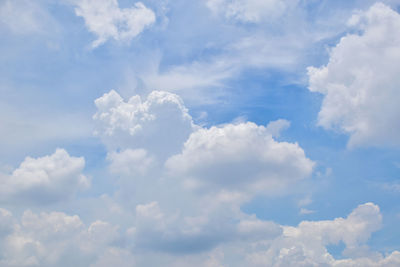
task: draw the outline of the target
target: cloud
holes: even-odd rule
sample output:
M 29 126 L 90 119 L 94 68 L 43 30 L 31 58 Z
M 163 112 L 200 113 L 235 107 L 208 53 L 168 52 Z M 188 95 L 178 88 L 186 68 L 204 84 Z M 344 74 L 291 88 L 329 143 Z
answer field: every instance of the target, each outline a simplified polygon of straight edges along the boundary
M 40 3 L 36 1 L 23 0 L 17 1 L 9 0 L 5 0 L 0 3 L 0 26 L 4 26 L 13 33 L 21 35 L 34 34 L 42 34 L 49 30 L 50 26 L 55 24 L 54 20 Z
M 275 141 L 271 135 L 277 132 L 272 126 L 277 123 L 270 124 L 270 127 L 259 126 L 250 122 L 237 124 L 228 124 L 207 129 L 200 129 L 193 133 L 185 143 L 182 153 L 171 157 L 166 163 L 166 167 L 170 170 L 172 176 L 176 175 L 183 178 L 188 187 L 206 192 L 223 193 L 243 193 L 251 196 L 257 193 L 272 194 L 284 189 L 296 182 L 309 176 L 313 170 L 314 162 L 306 157 L 302 148 L 297 144 Z M 272 133 L 268 131 L 272 129 Z
M 288 226 L 284 227 L 282 236 L 274 240 L 266 252 L 261 252 L 249 254 L 248 259 L 256 266 L 264 265 L 267 263 L 271 266 L 287 266 L 296 263 L 296 266 L 393 266 L 400 261 L 400 253 L 396 251 L 384 258 L 379 252 L 370 251 L 366 244 L 372 233 L 380 229 L 382 225 L 382 218 L 378 206 L 372 203 L 366 203 L 357 207 L 345 218 L 337 218 L 333 220 L 319 221 L 303 221 L 296 227 L 292 227 Z M 327 246 L 330 245 L 338 244 L 343 241 L 345 248 L 342 253 L 343 259 L 337 260 L 328 251 Z
M 152 155 L 156 155 L 161 158 L 171 155 L 180 151 L 183 144 L 195 127 L 189 114 L 180 97 L 171 93 L 159 91 L 154 91 L 148 95 L 146 100 L 142 101 L 139 95 L 131 97 L 126 103 L 115 91 L 111 91 L 95 101 L 97 112 L 93 118 L 96 123 L 96 132 L 107 146 L 110 151 L 130 149 L 145 149 Z
M 7 202 L 11 200 L 19 200 L 24 202 L 47 203 L 65 199 L 73 195 L 76 191 L 88 188 L 90 184 L 88 178 L 83 175 L 82 171 L 85 165 L 85 160 L 81 157 L 72 157 L 63 149 L 57 149 L 52 155 L 36 158 L 27 157 L 11 174 L 0 174 L 1 194 L 1 200 Z
M 125 207 L 136 206 L 135 221 L 129 233 L 132 249 L 180 254 L 204 253 L 222 244 L 232 242 L 247 242 L 269 236 L 271 239 L 280 234 L 280 227 L 273 222 L 263 221 L 240 212 L 240 205 L 243 201 L 252 199 L 256 194 L 274 194 L 278 191 L 286 192 L 289 185 L 307 177 L 312 173 L 314 163 L 306 157 L 303 150 L 296 144 L 276 141 L 272 139 L 291 124 L 285 120 L 280 120 L 269 123 L 267 127 L 249 123 L 226 124 L 208 129 L 194 125 L 188 111 L 179 97 L 171 93 L 154 91 L 144 101 L 138 96 L 131 97 L 128 101 L 124 101 L 114 90 L 95 101 L 98 110 L 93 117 L 97 124 L 97 133 L 108 148 L 109 169 L 111 174 L 119 176 L 118 182 L 120 186 L 118 197 Z
M 130 251 L 118 248 L 110 248 L 105 251 L 103 255 L 100 255 L 98 260 L 94 263 L 89 266 L 92 267 L 107 267 L 112 266 L 129 267 L 138 266 L 135 262 L 135 258 Z
M 218 228 L 213 220 L 220 219 L 225 215 L 223 209 L 218 217 L 211 218 L 195 217 L 181 217 L 176 214 L 165 214 L 156 201 L 136 206 L 136 226 L 127 230 L 125 235 L 116 227 L 104 221 L 94 221 L 88 226 L 76 215 L 71 216 L 61 212 L 44 212 L 37 214 L 28 209 L 18 221 L 9 211 L 0 208 L 0 265 L 9 266 L 99 266 L 110 266 L 107 264 L 121 264 L 121 266 L 141 266 L 150 263 L 157 264 L 158 258 L 168 266 L 182 266 L 186 263 L 194 262 L 194 266 L 204 266 L 204 262 L 230 266 L 369 266 L 397 266 L 400 262 L 400 252 L 396 251 L 384 256 L 380 253 L 369 250 L 366 244 L 372 234 L 382 226 L 382 218 L 378 206 L 372 203 L 363 204 L 354 209 L 347 217 L 321 221 L 303 221 L 297 227 L 289 226 L 281 226 L 272 222 L 258 220 L 255 216 L 244 215 L 236 220 L 220 221 Z M 329 253 L 327 246 L 339 243 L 343 242 L 345 246 L 341 259 L 336 259 Z M 231 264 L 229 255 L 234 255 L 235 261 Z M 130 249 L 128 243 L 135 245 Z
M 109 39 L 113 39 L 117 41 L 124 41 L 128 42 L 138 35 L 155 22 L 156 18 L 153 11 L 140 2 L 135 3 L 133 7 L 127 8 L 119 8 L 117 0 L 78 0 L 75 2 L 76 6 L 75 11 L 76 15 L 84 18 L 88 30 L 96 35 L 97 39 L 92 43 L 92 47 L 95 48 L 104 43 Z
M 292 6 L 296 6 L 298 0 L 283 1 L 281 0 L 214 0 L 208 0 L 206 4 L 209 9 L 216 14 L 220 14 L 229 19 L 235 20 L 240 22 L 249 23 L 256 23 L 267 20 L 272 20 L 277 18 L 283 15 L 286 10 Z
M 282 231 L 280 226 L 270 221 L 262 221 L 253 216 L 242 214 L 232 217 L 232 213 L 227 211 L 222 208 L 207 212 L 196 216 L 190 216 L 177 213 L 172 213 L 168 214 L 162 211 L 157 201 L 145 204 L 136 205 L 136 223 L 132 238 L 137 248 L 145 248 L 149 250 L 168 252 L 174 254 L 190 254 L 208 251 L 216 247 L 225 243 L 236 242 L 246 242 L 258 240 L 273 239 L 281 234 Z
M 278 120 L 269 122 L 266 128 L 267 132 L 269 132 L 272 136 L 273 137 L 279 137 L 281 132 L 289 128 L 290 126 L 290 121 L 284 120 L 285 119 L 280 119 Z
M 316 212 L 314 210 L 310 210 L 306 208 L 301 208 L 299 212 L 299 214 L 304 215 L 312 214 Z
M 342 38 L 338 44 L 331 50 L 328 64 L 319 68 L 308 67 L 309 83 L 309 89 L 313 92 L 319 92 L 325 96 L 318 116 L 318 124 L 326 129 L 332 129 L 344 132 L 350 135 L 348 146 L 378 146 L 399 145 L 400 120 L 398 115 L 400 111 L 398 103 L 400 99 L 400 77 L 397 71 L 400 67 L 400 15 L 395 11 L 381 3 L 376 3 L 368 11 L 355 13 L 348 23 L 356 33 L 349 34 Z
M 107 257 L 111 262 L 113 254 L 120 252 L 122 256 L 125 255 L 124 259 L 129 259 L 126 254 L 111 245 L 114 242 L 119 238 L 118 229 L 106 222 L 100 221 L 95 221 L 87 227 L 85 225 L 77 215 L 71 216 L 61 212 L 42 213 L 36 214 L 29 210 L 25 211 L 22 216 L 20 222 L 17 222 L 8 211 L 0 210 L 0 226 L 3 221 L 5 216 L 9 222 L 11 217 L 14 221 L 10 225 L 12 230 L 8 232 L 6 236 L 0 239 L 0 266 L 88 266 L 93 263 L 98 259 L 98 264 L 93 266 L 101 266 L 101 262 L 105 262 Z
M 127 176 L 131 176 L 140 175 L 142 176 L 146 174 L 151 167 L 155 164 L 155 159 L 148 155 L 147 151 L 143 149 L 138 149 L 134 150 L 130 149 L 127 149 L 120 152 L 120 153 L 116 152 L 112 152 L 108 154 L 107 158 L 110 162 L 110 169 L 111 173 Z
M 12 226 L 13 222 L 12 214 L 8 210 L 1 208 L 0 209 L 0 240 L 12 232 L 13 228 Z

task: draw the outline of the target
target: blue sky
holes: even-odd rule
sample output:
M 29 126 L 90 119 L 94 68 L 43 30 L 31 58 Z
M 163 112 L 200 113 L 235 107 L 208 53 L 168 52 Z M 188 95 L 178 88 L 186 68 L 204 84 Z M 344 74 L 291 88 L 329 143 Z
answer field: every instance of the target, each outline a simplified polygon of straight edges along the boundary
M 134 0 L 0 0 L 0 154 L 0 266 L 184 266 L 400 266 L 400 233 L 397 228 L 400 218 L 400 153 L 399 63 L 400 59 L 400 2 L 396 0 L 381 1 L 275 0 L 151 0 L 138 2 Z

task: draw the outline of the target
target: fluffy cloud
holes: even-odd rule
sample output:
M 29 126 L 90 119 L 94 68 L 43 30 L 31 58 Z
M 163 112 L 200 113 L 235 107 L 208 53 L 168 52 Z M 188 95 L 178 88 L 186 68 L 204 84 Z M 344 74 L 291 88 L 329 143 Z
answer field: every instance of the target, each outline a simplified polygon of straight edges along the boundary
M 96 221 L 87 228 L 77 215 L 72 216 L 59 212 L 44 213 L 36 214 L 28 210 L 24 212 L 19 223 L 13 222 L 9 224 L 12 231 L 8 231 L 7 236 L 0 238 L 0 245 L 2 248 L 0 252 L 0 266 L 89 266 L 91 262 L 96 266 L 102 266 L 101 263 L 105 261 L 111 261 L 113 254 L 117 253 L 118 249 L 109 245 L 119 238 L 117 228 L 103 221 Z M 0 226 L 5 218 L 10 222 L 11 215 L 8 211 L 0 210 Z M 99 264 L 94 264 L 97 258 Z
M 75 4 L 77 6 L 75 10 L 77 16 L 82 16 L 89 31 L 97 35 L 98 39 L 92 43 L 92 47 L 96 47 L 102 44 L 111 38 L 120 41 L 128 41 L 140 34 L 143 30 L 151 25 L 155 22 L 155 15 L 153 11 L 146 7 L 143 3 L 139 2 L 135 3 L 133 7 L 127 8 L 119 8 L 117 0 L 77 0 Z
M 157 264 L 153 257 L 162 259 L 167 266 L 182 266 L 186 263 L 204 260 L 192 266 L 204 266 L 205 262 L 231 266 L 369 266 L 373 267 L 384 266 L 397 266 L 400 262 L 400 252 L 395 251 L 385 256 L 369 250 L 366 244 L 372 233 L 380 229 L 383 221 L 378 206 L 370 202 L 359 206 L 346 217 L 323 221 L 303 221 L 297 227 L 281 226 L 271 222 L 261 221 L 253 216 L 246 215 L 238 220 L 220 221 L 219 227 L 215 227 L 215 217 L 210 220 L 200 217 L 181 217 L 177 214 L 167 214 L 162 212 L 157 202 L 136 206 L 136 227 L 128 229 L 123 239 L 118 228 L 103 221 L 96 221 L 86 226 L 77 215 L 71 216 L 61 212 L 42 213 L 38 214 L 28 210 L 24 212 L 20 220 L 16 220 L 9 211 L 0 208 L 0 266 L 108 266 L 113 263 L 123 266 L 136 266 L 138 260 L 142 265 Z M 346 245 L 341 259 L 336 259 L 329 253 L 327 246 L 337 243 L 342 242 Z M 133 250 L 128 248 L 124 240 L 134 244 Z M 235 254 L 235 261 L 230 263 L 229 254 Z M 216 251 L 220 256 L 215 258 Z M 183 257 L 181 253 L 189 254 Z M 168 252 L 160 254 L 159 251 Z M 224 255 L 229 257 L 224 260 Z M 220 213 L 219 218 L 224 216 Z
M 122 177 L 119 197 L 123 198 L 124 206 L 136 206 L 135 223 L 128 233 L 134 250 L 159 251 L 171 253 L 194 253 L 205 252 L 227 242 L 248 242 L 268 237 L 273 238 L 280 234 L 281 228 L 273 222 L 262 221 L 253 216 L 243 214 L 239 208 L 243 200 L 250 200 L 256 193 L 272 194 L 310 175 L 313 169 L 314 163 L 306 157 L 299 145 L 274 140 L 290 123 L 285 120 L 274 121 L 266 126 L 259 126 L 253 123 L 228 124 L 208 129 L 193 125 L 192 120 L 181 99 L 174 94 L 156 91 L 151 93 L 144 102 L 136 95 L 125 102 L 114 90 L 96 100 L 97 112 L 94 116 L 97 126 L 97 132 L 109 149 L 108 157 L 111 173 Z M 185 185 L 196 189 L 194 194 Z
M 40 203 L 45 203 L 60 200 L 67 198 L 73 194 L 78 190 L 85 189 L 89 186 L 90 182 L 82 173 L 85 163 L 84 157 L 72 157 L 63 149 L 57 149 L 52 155 L 34 159 L 36 158 L 27 157 L 10 175 L 4 174 L 0 175 L 1 192 L 3 201 L 9 201 L 10 199 Z
M 208 0 L 207 5 L 213 12 L 218 13 L 223 15 L 227 18 L 236 20 L 242 22 L 249 22 L 256 23 L 264 20 L 275 19 L 280 16 L 291 6 L 297 4 L 298 0 L 283 1 L 281 0 Z
M 335 129 L 350 134 L 349 146 L 400 145 L 399 133 L 400 129 L 400 108 L 398 104 L 400 100 L 400 77 L 397 71 L 400 67 L 400 15 L 395 11 L 381 3 L 376 3 L 368 11 L 356 13 L 348 22 L 358 34 L 349 34 L 341 39 L 339 43 L 331 51 L 328 65 L 318 68 L 309 67 L 309 89 L 313 92 L 318 92 L 324 95 L 324 98 L 318 119 L 318 124 L 327 129 Z
M 369 251 L 366 244 L 372 233 L 380 229 L 382 222 L 382 217 L 378 207 L 372 203 L 367 203 L 357 207 L 347 218 L 337 218 L 333 220 L 321 221 L 303 221 L 296 227 L 285 226 L 282 236 L 274 240 L 266 252 L 262 252 L 250 254 L 247 258 L 256 266 L 265 266 L 266 262 L 270 266 L 286 266 L 295 264 L 295 266 L 396 266 L 400 260 L 400 253 L 396 251 L 386 257 L 376 252 Z M 346 246 L 343 252 L 344 260 L 337 260 L 328 252 L 327 245 L 337 244 L 342 241 Z
M 93 117 L 97 125 L 96 133 L 99 135 L 110 150 L 143 149 L 162 158 L 179 152 L 183 144 L 195 127 L 193 124 L 192 119 L 179 96 L 171 93 L 159 91 L 154 91 L 148 95 L 146 101 L 142 101 L 139 95 L 133 96 L 126 103 L 117 92 L 111 91 L 95 101 L 98 111 Z
M 272 134 L 278 134 L 277 130 L 285 125 L 278 122 L 271 124 L 267 127 L 261 126 L 250 122 L 237 124 L 228 124 L 218 127 L 212 127 L 208 129 L 200 129 L 192 134 L 185 144 L 182 153 L 171 157 L 166 163 L 167 168 L 171 171 L 172 175 L 177 175 L 183 177 L 189 187 L 208 192 L 222 192 L 254 195 L 256 193 L 274 193 L 310 175 L 313 169 L 314 163 L 306 157 L 304 151 L 295 143 L 279 142 L 273 139 Z

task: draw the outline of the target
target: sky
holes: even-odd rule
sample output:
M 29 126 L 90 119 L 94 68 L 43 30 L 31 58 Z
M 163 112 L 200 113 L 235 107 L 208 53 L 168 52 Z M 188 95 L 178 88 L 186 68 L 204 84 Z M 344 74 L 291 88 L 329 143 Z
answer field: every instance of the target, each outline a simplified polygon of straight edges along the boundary
M 190 266 L 222 267 L 237 266 L 400 266 L 400 104 L 400 0 L 342 0 L 141 0 L 0 0 L 0 266 L 89 266 L 93 267 Z

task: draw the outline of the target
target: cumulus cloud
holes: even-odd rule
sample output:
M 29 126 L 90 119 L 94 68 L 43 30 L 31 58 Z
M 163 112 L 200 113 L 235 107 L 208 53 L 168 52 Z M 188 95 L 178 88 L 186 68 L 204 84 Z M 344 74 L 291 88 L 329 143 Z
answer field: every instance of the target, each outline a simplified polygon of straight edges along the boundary
M 153 24 L 156 19 L 154 12 L 150 9 L 140 2 L 135 3 L 131 8 L 119 8 L 118 1 L 116 0 L 75 0 L 76 7 L 75 10 L 76 15 L 84 18 L 86 26 L 89 31 L 97 35 L 97 39 L 92 44 L 93 48 L 97 47 L 110 39 L 113 39 L 117 41 L 129 41 L 141 33 L 146 28 Z
M 118 229 L 106 222 L 100 221 L 95 221 L 87 228 L 78 216 L 70 216 L 61 212 L 42 213 L 36 214 L 29 210 L 23 213 L 20 222 L 13 221 L 10 225 L 12 230 L 8 232 L 5 237 L 0 239 L 0 245 L 2 248 L 0 252 L 0 266 L 89 266 L 92 262 L 94 266 L 102 266 L 101 264 L 105 262 L 112 262 L 113 257 L 119 250 L 111 245 L 115 240 L 119 238 Z M 8 221 L 13 217 L 8 211 L 0 210 L 0 228 L 5 216 Z M 120 253 L 124 255 L 128 253 Z
M 120 95 L 113 90 L 94 101 L 98 111 L 93 117 L 96 123 L 96 132 L 111 151 L 117 150 L 134 149 L 143 149 L 162 158 L 180 151 L 182 145 L 195 127 L 192 121 L 192 119 L 179 96 L 168 92 L 156 91 L 151 92 L 143 102 L 139 95 L 131 97 L 128 101 L 124 101 Z
M 259 193 L 272 194 L 309 176 L 313 170 L 314 162 L 307 158 L 303 150 L 296 144 L 276 141 L 273 137 L 279 136 L 280 132 L 291 125 L 287 120 L 274 121 L 265 126 L 259 126 L 253 123 L 226 124 L 208 129 L 194 125 L 190 116 L 181 99 L 172 93 L 153 91 L 144 102 L 138 95 L 124 101 L 114 90 L 100 98 L 96 100 L 97 112 L 93 117 L 97 124 L 97 132 L 109 149 L 108 156 L 110 173 L 123 177 L 119 194 L 129 206 L 136 205 L 135 223 L 129 233 L 133 248 L 172 253 L 195 253 L 204 252 L 226 242 L 247 242 L 269 236 L 273 238 L 280 234 L 280 227 L 272 222 L 262 221 L 253 216 L 243 214 L 240 210 L 240 204 Z
M 250 122 L 237 124 L 228 124 L 218 127 L 212 127 L 208 129 L 200 129 L 192 134 L 186 142 L 181 153 L 170 158 L 166 163 L 167 168 L 171 171 L 172 175 L 177 175 L 184 178 L 188 187 L 209 192 L 247 194 L 251 196 L 257 193 L 272 194 L 310 175 L 313 169 L 314 163 L 306 157 L 302 148 L 296 143 L 279 142 L 273 139 L 272 135 L 277 133 L 276 129 L 282 126 L 276 127 L 272 123 L 269 127 L 259 126 Z
M 90 184 L 88 178 L 83 175 L 82 171 L 85 165 L 85 161 L 83 157 L 72 157 L 63 149 L 57 149 L 52 155 L 36 158 L 27 157 L 11 174 L 0 174 L 1 194 L 1 201 L 10 201 L 10 199 L 40 203 L 46 203 L 65 199 L 73 195 L 76 191 L 88 188 Z
M 306 157 L 304 150 L 298 144 L 275 140 L 290 124 L 287 120 L 277 120 L 264 127 L 251 122 L 230 123 L 209 128 L 194 126 L 190 116 L 179 97 L 173 94 L 162 92 L 152 92 L 144 102 L 138 95 L 125 102 L 116 92 L 112 91 L 95 101 L 98 110 L 94 118 L 98 124 L 97 132 L 109 149 L 110 173 L 122 176 L 140 176 L 122 189 L 135 201 L 127 202 L 129 207 L 135 206 L 134 219 L 125 231 L 125 247 L 107 250 L 107 259 L 97 259 L 98 263 L 116 262 L 118 255 L 148 265 L 154 255 L 163 255 L 168 258 L 169 266 L 179 266 L 183 263 L 196 262 L 200 255 L 210 255 L 218 250 L 238 258 L 236 266 L 284 266 L 296 264 L 300 266 L 351 266 L 363 264 L 374 266 L 395 264 L 398 259 L 398 251 L 386 256 L 369 250 L 367 244 L 372 233 L 380 229 L 382 222 L 379 207 L 371 203 L 360 205 L 347 217 L 324 221 L 303 221 L 297 227 L 280 225 L 270 221 L 261 220 L 255 215 L 244 214 L 241 210 L 242 204 L 260 194 L 272 195 L 288 191 L 290 187 L 311 175 L 315 163 Z M 187 133 L 176 140 L 175 145 L 171 146 L 167 139 L 160 143 L 162 150 L 154 149 L 151 144 L 172 125 L 171 130 L 187 129 Z M 343 259 L 336 259 L 328 252 L 328 246 L 344 243 Z M 217 259 L 203 257 L 198 266 L 202 266 L 207 262 L 211 264 L 230 264 L 232 260 L 221 257 Z M 134 251 L 140 251 L 143 256 L 137 255 Z M 312 212 L 304 208 L 303 213 Z M 147 133 L 140 137 L 140 131 Z M 121 257 L 118 264 L 124 264 Z M 175 153 L 164 153 L 171 150 Z M 304 201 L 303 206 L 310 201 Z
M 385 257 L 379 253 L 375 252 L 369 250 L 366 244 L 372 233 L 380 229 L 382 222 L 382 218 L 378 206 L 372 203 L 367 203 L 359 206 L 351 212 L 347 218 L 337 218 L 333 220 L 319 221 L 303 221 L 296 227 L 285 226 L 283 232 L 282 236 L 274 240 L 266 252 L 253 253 L 248 255 L 248 259 L 256 266 L 285 266 L 293 265 L 298 266 L 394 266 L 399 263 L 400 257 L 400 253 L 396 251 Z M 328 245 L 338 244 L 342 242 L 346 245 L 342 255 L 344 259 L 337 260 L 329 252 L 327 248 Z
M 121 266 L 142 266 L 136 262 L 146 265 L 150 262 L 157 264 L 153 257 L 161 257 L 168 266 L 182 266 L 191 262 L 196 266 L 204 266 L 205 262 L 230 266 L 397 266 L 400 262 L 400 252 L 396 251 L 386 255 L 369 250 L 366 244 L 372 233 L 380 229 L 383 221 L 378 206 L 372 203 L 361 204 L 345 218 L 321 221 L 303 221 L 297 226 L 281 226 L 272 222 L 262 221 L 253 216 L 244 215 L 236 220 L 220 221 L 218 228 L 214 220 L 223 217 L 223 213 L 214 218 L 192 217 L 182 217 L 178 214 L 168 214 L 162 211 L 157 201 L 136 206 L 136 226 L 127 230 L 123 238 L 118 227 L 103 221 L 96 221 L 87 226 L 77 215 L 71 216 L 61 212 L 44 212 L 37 214 L 29 210 L 24 212 L 21 219 L 17 220 L 9 211 L 0 208 L 0 264 L 6 266 L 81 266 L 108 266 L 115 263 Z M 343 242 L 345 246 L 341 259 L 335 259 L 329 252 L 327 246 L 338 243 Z M 223 257 L 234 253 L 235 262 L 231 262 Z M 207 260 L 199 261 L 200 255 L 205 255 Z M 182 252 L 188 255 L 183 257 Z M 215 258 L 216 251 L 219 256 Z M 199 254 L 202 250 L 204 254 Z
M 297 4 L 298 0 L 283 1 L 281 0 L 208 0 L 206 4 L 214 13 L 221 14 L 227 18 L 235 20 L 242 22 L 246 22 L 255 23 L 271 19 L 275 19 L 280 16 L 284 14 L 287 9 Z
M 400 108 L 398 104 L 400 100 L 400 77 L 397 71 L 400 67 L 400 14 L 380 2 L 364 12 L 358 12 L 350 19 L 349 24 L 356 33 L 349 34 L 341 39 L 339 43 L 331 50 L 328 64 L 319 68 L 312 67 L 308 68 L 310 91 L 322 93 L 324 97 L 318 117 L 318 124 L 327 129 L 334 129 L 350 135 L 348 146 L 367 146 L 400 145 L 399 133 L 400 129 Z

